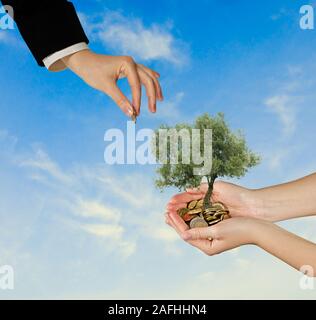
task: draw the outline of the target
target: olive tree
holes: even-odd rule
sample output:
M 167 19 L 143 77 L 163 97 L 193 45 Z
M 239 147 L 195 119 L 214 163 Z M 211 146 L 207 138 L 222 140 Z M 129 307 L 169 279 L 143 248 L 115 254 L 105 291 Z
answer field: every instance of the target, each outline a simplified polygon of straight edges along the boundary
M 186 129 L 192 134 L 192 131 L 197 132 L 193 129 L 199 129 L 199 135 L 198 140 L 201 153 L 203 155 L 208 147 L 212 149 L 212 163 L 211 170 L 206 174 L 202 175 L 196 174 L 196 164 L 192 162 L 193 144 L 194 140 L 192 137 L 190 147 L 191 156 L 190 161 L 184 163 L 181 152 L 184 146 L 184 143 L 179 135 L 179 141 L 168 139 L 167 150 L 163 150 L 167 155 L 167 161 L 160 164 L 157 170 L 158 176 L 156 180 L 156 186 L 161 190 L 167 187 L 175 186 L 180 190 L 190 187 L 195 187 L 199 186 L 202 180 L 203 176 L 206 177 L 209 187 L 204 200 L 204 208 L 210 205 L 210 198 L 215 180 L 219 177 L 234 177 L 239 178 L 245 175 L 249 168 L 253 167 L 260 162 L 259 156 L 250 150 L 247 146 L 245 138 L 241 131 L 232 132 L 225 120 L 223 113 L 219 113 L 212 118 L 208 113 L 198 117 L 192 125 L 186 124 L 177 124 L 173 127 L 164 125 L 155 131 L 153 143 L 153 153 L 157 161 L 159 162 L 161 150 L 159 150 L 159 141 L 160 137 L 159 133 L 162 129 L 180 132 Z M 175 146 L 178 150 L 178 161 L 174 162 L 170 161 L 172 158 L 171 151 Z M 212 134 L 212 138 L 205 142 L 205 136 L 204 131 L 211 129 Z

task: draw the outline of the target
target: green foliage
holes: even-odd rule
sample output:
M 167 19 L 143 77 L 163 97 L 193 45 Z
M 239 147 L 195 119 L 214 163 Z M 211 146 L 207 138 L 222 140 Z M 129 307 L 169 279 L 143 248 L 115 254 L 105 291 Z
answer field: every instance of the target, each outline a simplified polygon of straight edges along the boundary
M 247 147 L 245 138 L 240 131 L 233 133 L 229 128 L 225 121 L 223 113 L 219 113 L 213 117 L 206 113 L 196 119 L 195 123 L 191 126 L 187 124 L 178 124 L 174 127 L 169 127 L 164 125 L 157 129 L 155 133 L 156 152 L 155 156 L 157 161 L 159 159 L 158 140 L 158 135 L 159 129 L 176 129 L 178 133 L 182 129 L 188 129 L 191 135 L 192 129 L 200 129 L 201 154 L 204 155 L 204 129 L 212 129 L 212 143 L 213 152 L 212 167 L 211 173 L 207 177 L 210 185 L 219 177 L 235 177 L 239 178 L 245 175 L 249 168 L 253 167 L 260 162 L 260 158 Z M 193 163 L 192 158 L 190 164 L 182 164 L 181 153 L 182 144 L 181 139 L 178 145 L 179 155 L 179 164 L 161 164 L 157 171 L 159 177 L 156 181 L 156 186 L 161 190 L 169 186 L 177 187 L 179 190 L 187 188 L 189 186 L 198 186 L 201 182 L 202 177 L 194 174 L 193 170 L 197 166 Z M 167 156 L 170 161 L 170 149 L 171 143 L 169 140 Z M 206 146 L 209 144 L 206 140 Z

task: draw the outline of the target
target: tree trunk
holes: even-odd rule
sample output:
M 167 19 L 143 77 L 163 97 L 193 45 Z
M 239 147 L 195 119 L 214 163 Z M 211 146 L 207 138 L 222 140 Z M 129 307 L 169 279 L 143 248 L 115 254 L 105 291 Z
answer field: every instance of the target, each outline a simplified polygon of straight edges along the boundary
M 215 181 L 216 177 L 210 177 L 212 178 L 207 177 L 208 185 L 208 189 L 206 194 L 205 195 L 203 203 L 203 210 L 205 210 L 207 208 L 211 207 L 211 203 L 210 199 L 213 191 L 213 185 Z

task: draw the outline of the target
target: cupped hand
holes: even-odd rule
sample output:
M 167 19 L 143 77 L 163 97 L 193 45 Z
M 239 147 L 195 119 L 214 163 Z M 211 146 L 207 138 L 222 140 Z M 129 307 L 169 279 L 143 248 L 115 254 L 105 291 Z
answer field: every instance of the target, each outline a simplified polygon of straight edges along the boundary
M 128 117 L 134 114 L 134 109 L 139 116 L 141 103 L 141 88 L 144 84 L 148 99 L 148 107 L 151 112 L 156 112 L 156 104 L 157 100 L 163 100 L 163 96 L 160 84 L 158 80 L 160 74 L 140 64 L 135 63 L 131 57 L 125 56 L 112 56 L 97 54 L 87 49 L 63 58 L 65 65 L 92 87 L 109 95 Z M 132 102 L 124 95 L 117 85 L 118 80 L 126 77 L 132 92 Z
M 259 202 L 254 191 L 234 184 L 221 181 L 215 181 L 211 198 L 211 202 L 221 202 L 228 208 L 231 218 L 238 217 L 251 217 L 264 219 L 259 209 Z M 179 208 L 186 207 L 187 203 L 193 200 L 204 198 L 208 188 L 208 184 L 202 183 L 199 188 L 189 189 L 185 192 L 176 195 L 172 197 L 167 205 L 166 210 L 167 213 L 176 213 Z
M 217 254 L 248 244 L 256 244 L 256 228 L 262 223 L 261 220 L 250 218 L 240 217 L 232 219 L 228 219 L 210 227 L 202 228 L 190 229 L 186 224 L 179 216 L 179 215 L 173 212 L 174 213 L 166 214 L 166 223 L 170 225 L 180 236 L 184 240 L 204 253 L 210 256 Z

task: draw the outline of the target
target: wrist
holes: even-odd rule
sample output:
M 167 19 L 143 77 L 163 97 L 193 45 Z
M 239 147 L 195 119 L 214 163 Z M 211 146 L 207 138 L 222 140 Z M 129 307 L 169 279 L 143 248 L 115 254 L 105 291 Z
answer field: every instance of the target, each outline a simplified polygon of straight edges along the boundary
M 278 228 L 275 224 L 270 221 L 258 219 L 254 219 L 252 227 L 252 238 L 253 244 L 261 248 L 263 248 L 265 245 L 268 239 L 270 238 L 269 235 L 274 228 Z
M 62 62 L 69 68 L 71 69 L 76 67 L 81 64 L 81 61 L 87 57 L 87 55 L 91 54 L 92 52 L 88 47 L 87 49 L 81 50 L 75 53 L 74 53 L 62 58 Z
M 251 205 L 251 211 L 254 217 L 264 220 L 273 222 L 277 220 L 275 218 L 273 215 L 277 205 L 272 202 L 274 201 L 267 199 L 265 199 L 262 195 L 262 193 L 260 189 L 255 189 L 257 190 L 250 190 L 252 202 Z

